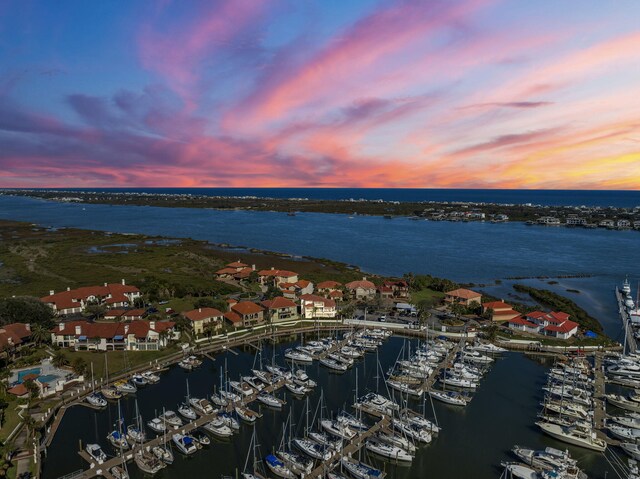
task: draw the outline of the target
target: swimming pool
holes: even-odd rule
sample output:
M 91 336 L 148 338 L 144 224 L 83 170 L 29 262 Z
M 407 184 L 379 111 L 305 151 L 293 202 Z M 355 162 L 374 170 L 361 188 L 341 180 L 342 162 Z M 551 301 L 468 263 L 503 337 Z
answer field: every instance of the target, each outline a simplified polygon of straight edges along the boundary
M 40 376 L 41 372 L 41 368 L 35 368 L 31 369 L 25 370 L 18 372 L 18 383 L 22 383 L 25 376 L 33 374 L 34 375 Z
M 59 376 L 53 375 L 42 375 L 44 376 L 40 376 L 36 379 L 41 383 L 47 383 L 51 384 L 52 383 L 56 380 L 59 379 Z

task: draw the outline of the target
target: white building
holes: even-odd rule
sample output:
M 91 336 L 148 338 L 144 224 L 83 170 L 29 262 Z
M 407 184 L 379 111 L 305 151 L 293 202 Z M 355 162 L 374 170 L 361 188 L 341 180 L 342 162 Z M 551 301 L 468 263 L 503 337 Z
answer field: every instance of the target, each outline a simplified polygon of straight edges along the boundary
M 336 304 L 334 300 L 310 294 L 299 296 L 300 301 L 301 315 L 303 319 L 324 318 L 335 318 L 337 314 Z

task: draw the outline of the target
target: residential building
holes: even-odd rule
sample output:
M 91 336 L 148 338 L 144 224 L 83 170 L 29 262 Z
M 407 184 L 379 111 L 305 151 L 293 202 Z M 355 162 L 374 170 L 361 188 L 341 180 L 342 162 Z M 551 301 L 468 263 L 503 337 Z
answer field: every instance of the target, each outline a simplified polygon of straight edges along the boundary
M 539 334 L 540 328 L 537 324 L 532 322 L 525 319 L 521 316 L 516 316 L 518 317 L 513 318 L 508 321 L 508 328 L 512 329 L 533 334 Z
M 205 307 L 207 308 L 200 308 L 184 312 L 182 314 L 185 318 L 189 320 L 193 331 L 196 334 L 203 334 L 205 331 L 205 325 L 212 323 L 214 332 L 218 332 L 222 328 L 224 317 L 222 312 L 214 308 Z
M 258 271 L 258 282 L 262 285 L 266 287 L 270 285 L 276 286 L 282 283 L 296 283 L 299 279 L 297 273 L 291 271 L 285 270 L 278 270 L 272 267 L 271 269 Z
M 285 297 L 276 297 L 271 300 L 266 300 L 261 302 L 262 306 L 266 309 L 268 317 L 272 322 L 298 319 L 297 303 Z
M 334 300 L 315 295 L 310 294 L 308 295 L 303 295 L 299 297 L 302 317 L 306 319 L 321 318 L 335 318 L 337 313 L 336 304 Z
M 26 323 L 12 323 L 0 327 L 0 353 L 10 355 L 27 345 L 30 344 L 31 330 L 30 324 Z
M 219 270 L 215 273 L 218 279 L 223 280 L 228 280 L 232 279 L 237 280 L 241 280 L 248 279 L 252 272 L 255 271 L 255 265 L 250 266 L 243 263 L 239 260 L 228 264 L 223 268 Z
M 293 300 L 297 299 L 297 296 L 303 294 L 312 294 L 314 290 L 314 286 L 312 282 L 307 280 L 301 279 L 294 283 L 281 283 L 277 286 L 283 293 L 283 297 Z
M 371 299 L 375 298 L 376 294 L 376 287 L 374 283 L 370 281 L 365 277 L 361 280 L 353 281 L 346 284 L 345 283 L 345 287 L 352 298 L 357 300 L 366 299 Z
M 403 280 L 399 280 L 397 281 L 387 281 L 383 282 L 381 286 L 377 290 L 379 295 L 383 298 L 385 298 L 404 301 L 410 298 L 409 286 L 407 282 Z
M 600 227 L 611 228 L 615 227 L 615 222 L 611 219 L 603 219 L 605 220 L 601 220 L 598 225 Z
M 264 309 L 259 305 L 249 301 L 241 301 L 231 306 L 231 311 L 239 316 L 244 327 L 250 327 L 264 322 Z
M 466 306 L 470 306 L 474 302 L 479 304 L 480 306 L 482 297 L 481 293 L 476 292 L 468 289 L 460 288 L 445 293 L 445 302 L 452 303 L 457 303 L 462 304 Z
M 544 216 L 537 219 L 537 223 L 540 224 L 544 225 L 557 226 L 561 224 L 560 219 L 556 217 L 548 216 Z
M 316 289 L 318 294 L 326 297 L 331 293 L 335 291 L 340 291 L 342 284 L 338 282 L 329 280 L 321 282 L 316 285 Z
M 578 330 L 579 325 L 569 319 L 570 315 L 563 312 L 551 312 L 533 311 L 525 315 L 525 319 L 530 322 L 536 324 L 539 328 L 539 333 L 544 335 L 562 339 L 567 339 L 576 334 Z
M 487 313 L 487 311 L 492 311 L 491 320 L 494 321 L 500 322 L 504 321 L 508 321 L 512 319 L 520 316 L 520 313 L 512 309 L 512 306 L 507 303 L 503 301 L 496 301 L 492 302 L 482 303 L 482 309 L 483 313 Z
M 224 319 L 226 320 L 236 329 L 243 326 L 242 317 L 234 312 L 233 311 L 229 311 L 224 313 Z
M 622 229 L 626 229 L 631 227 L 631 222 L 627 219 L 620 219 L 616 221 L 616 227 Z
M 573 215 L 569 215 L 566 219 L 566 225 L 573 226 L 583 226 L 587 224 L 587 222 L 586 218 L 580 217 Z
M 49 305 L 58 315 L 65 315 L 77 313 L 81 313 L 88 304 L 98 304 L 105 305 L 111 308 L 120 308 L 132 306 L 137 298 L 141 298 L 141 293 L 137 287 L 130 285 L 126 285 L 124 278 L 120 283 L 106 283 L 102 286 L 92 286 L 73 289 L 69 288 L 65 291 L 57 293 L 52 290 L 49 295 L 41 298 L 42 302 Z
M 113 322 L 106 322 L 94 323 L 86 321 L 72 321 L 61 323 L 50 331 L 52 344 L 62 347 L 71 348 L 77 350 L 94 350 L 98 351 L 119 350 L 141 351 L 162 349 L 167 345 L 169 340 L 179 338 L 179 334 L 174 329 L 175 323 L 171 321 L 152 321 L 140 320 L 129 323 Z

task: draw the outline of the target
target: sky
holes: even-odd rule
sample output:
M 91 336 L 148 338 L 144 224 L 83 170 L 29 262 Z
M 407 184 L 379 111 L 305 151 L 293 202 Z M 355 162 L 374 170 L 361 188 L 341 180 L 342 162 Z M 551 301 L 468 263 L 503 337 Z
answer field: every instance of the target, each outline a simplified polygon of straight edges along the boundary
M 5 0 L 0 2 L 0 187 L 372 187 L 590 189 L 640 189 L 640 1 L 604 2 L 600 0 L 412 0 L 243 0 L 49 1 Z

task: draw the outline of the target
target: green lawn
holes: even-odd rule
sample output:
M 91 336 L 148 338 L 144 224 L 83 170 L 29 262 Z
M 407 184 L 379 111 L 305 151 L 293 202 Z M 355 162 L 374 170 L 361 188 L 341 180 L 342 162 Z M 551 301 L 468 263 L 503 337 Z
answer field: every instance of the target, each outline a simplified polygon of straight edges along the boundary
M 433 290 L 429 289 L 422 289 L 424 290 L 414 291 L 411 293 L 412 303 L 417 304 L 421 301 L 426 299 L 433 300 L 438 302 L 444 299 L 445 296 L 443 292 Z
M 177 351 L 177 347 L 174 346 L 160 351 L 135 351 L 131 352 L 117 351 L 102 352 L 86 351 L 76 351 L 62 350 L 71 363 L 78 357 L 82 358 L 89 364 L 93 363 L 94 373 L 94 378 L 97 380 L 105 377 L 105 354 L 109 370 L 109 376 L 113 377 L 118 374 L 133 368 L 167 356 Z
M 9 435 L 14 429 L 21 421 L 18 415 L 18 411 L 16 409 L 19 404 L 23 403 L 11 395 L 7 395 L 6 400 L 9 404 L 4 413 L 4 421 L 0 430 L 0 442 L 4 442 Z

